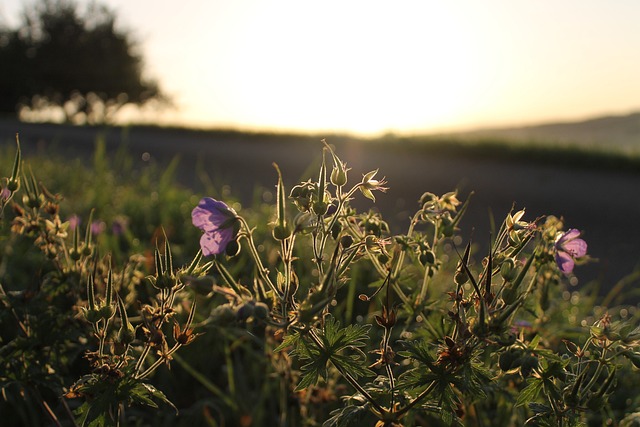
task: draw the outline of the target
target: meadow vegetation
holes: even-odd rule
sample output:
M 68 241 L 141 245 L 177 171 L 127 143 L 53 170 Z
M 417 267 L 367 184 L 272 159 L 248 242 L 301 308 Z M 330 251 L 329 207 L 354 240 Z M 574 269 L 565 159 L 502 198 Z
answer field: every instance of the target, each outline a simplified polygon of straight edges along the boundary
M 99 140 L 91 167 L 62 158 L 22 160 L 19 144 L 4 151 L 0 162 L 2 219 L 0 226 L 0 408 L 3 425 L 240 426 L 571 426 L 640 425 L 640 396 L 636 393 L 640 364 L 640 314 L 635 306 L 603 307 L 600 297 L 568 287 L 569 280 L 590 257 L 580 231 L 552 216 L 531 219 L 524 210 L 505 212 L 483 254 L 457 234 L 470 199 L 468 194 L 423 192 L 407 230 L 391 235 L 387 222 L 374 210 L 376 195 L 387 190 L 383 166 L 356 177 L 330 144 L 317 144 L 323 160 L 316 172 L 291 188 L 285 188 L 282 171 L 274 164 L 276 190 L 271 203 L 260 200 L 247 209 L 234 202 L 232 187 L 208 186 L 202 195 L 175 185 L 175 162 L 164 168 L 136 169 L 124 149 L 110 158 Z M 357 212 L 350 204 L 354 198 L 369 200 L 372 210 Z

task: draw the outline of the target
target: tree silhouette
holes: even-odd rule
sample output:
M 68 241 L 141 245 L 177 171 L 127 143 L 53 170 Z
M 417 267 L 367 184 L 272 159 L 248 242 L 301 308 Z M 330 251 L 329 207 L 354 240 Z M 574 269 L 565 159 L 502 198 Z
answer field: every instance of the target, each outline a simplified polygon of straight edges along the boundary
M 17 29 L 0 29 L 0 113 L 18 113 L 28 111 L 54 110 L 62 114 L 66 122 L 107 123 L 126 104 L 142 105 L 152 100 L 168 101 L 155 82 L 142 77 L 142 59 L 129 33 L 116 28 L 116 14 L 105 6 L 93 3 L 82 14 L 74 0 L 41 0 L 33 7 L 24 9 L 21 22 Z

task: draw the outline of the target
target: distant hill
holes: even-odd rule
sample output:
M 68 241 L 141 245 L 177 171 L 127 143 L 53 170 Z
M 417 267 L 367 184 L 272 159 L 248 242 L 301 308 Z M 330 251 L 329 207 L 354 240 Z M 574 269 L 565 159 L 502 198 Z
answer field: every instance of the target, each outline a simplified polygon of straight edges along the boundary
M 622 151 L 636 154 L 640 152 L 640 111 L 626 115 L 616 115 L 600 117 L 582 121 L 553 123 L 519 127 L 483 129 L 473 131 L 447 134 L 447 136 L 463 139 L 506 139 L 514 142 L 537 143 L 548 143 L 566 145 L 575 145 L 606 150 Z

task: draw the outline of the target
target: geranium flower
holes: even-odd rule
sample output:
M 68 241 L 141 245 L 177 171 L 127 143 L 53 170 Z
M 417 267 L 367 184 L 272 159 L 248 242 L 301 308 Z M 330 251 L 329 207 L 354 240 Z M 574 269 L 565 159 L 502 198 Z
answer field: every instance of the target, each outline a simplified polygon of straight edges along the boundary
M 579 238 L 581 232 L 575 229 L 574 229 L 570 229 L 559 237 L 555 243 L 556 254 L 555 256 L 556 262 L 559 268 L 563 273 L 568 274 L 572 272 L 575 264 L 575 259 L 585 256 L 587 252 L 587 244 L 584 240 Z
M 69 229 L 72 231 L 76 229 L 81 223 L 81 218 L 76 214 L 72 214 L 68 219 L 69 225 Z
M 8 200 L 12 193 L 11 192 L 7 187 L 2 187 L 2 188 L 0 191 L 0 198 L 2 202 L 4 202 Z
M 230 242 L 235 240 L 236 234 L 235 227 L 237 220 L 237 213 L 223 202 L 207 197 L 201 199 L 197 207 L 192 210 L 192 221 L 193 225 L 201 229 L 204 233 L 200 240 L 200 244 L 202 251 L 205 256 L 214 255 L 222 253 Z

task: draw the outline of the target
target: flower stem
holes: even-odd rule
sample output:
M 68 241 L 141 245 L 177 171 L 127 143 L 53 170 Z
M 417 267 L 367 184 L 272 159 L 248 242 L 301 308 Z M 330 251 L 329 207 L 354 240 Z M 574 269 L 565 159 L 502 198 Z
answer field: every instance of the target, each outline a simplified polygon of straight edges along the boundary
M 268 270 L 264 266 L 259 255 L 253 239 L 252 230 L 247 223 L 242 217 L 238 217 L 244 230 L 243 236 L 246 240 L 250 251 L 255 263 L 260 277 L 278 297 L 280 299 L 284 298 L 282 292 L 278 290 L 271 280 L 268 275 Z

